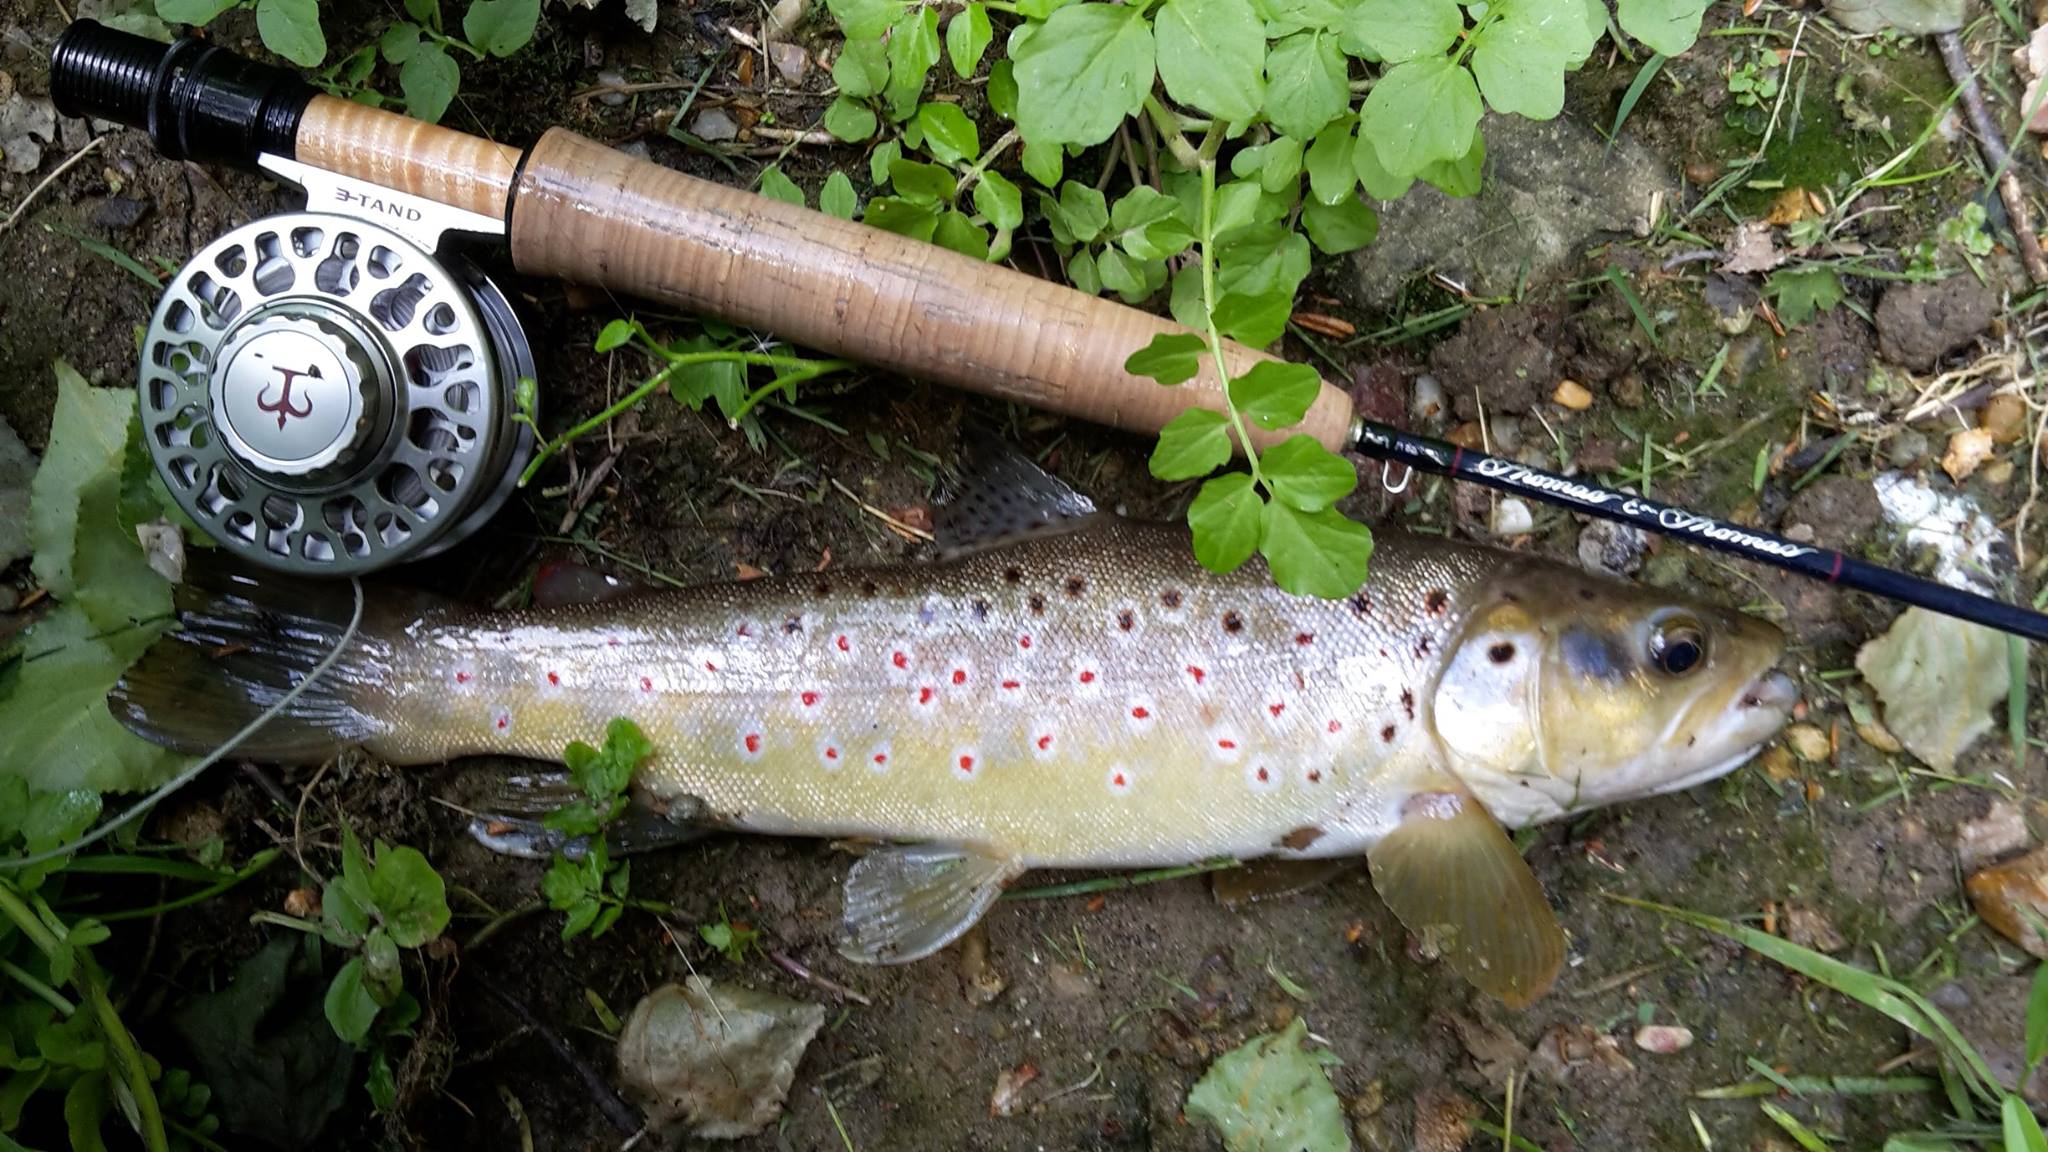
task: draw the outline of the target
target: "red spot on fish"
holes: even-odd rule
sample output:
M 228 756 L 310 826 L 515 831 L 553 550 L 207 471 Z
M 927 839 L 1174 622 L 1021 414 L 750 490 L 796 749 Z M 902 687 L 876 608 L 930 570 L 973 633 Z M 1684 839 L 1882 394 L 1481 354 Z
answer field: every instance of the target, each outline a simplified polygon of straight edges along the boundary
M 509 728 L 510 719 L 508 715 L 500 714 L 496 720 L 496 726 L 498 730 L 503 731 Z
M 1256 771 L 1256 777 L 1259 782 L 1264 783 L 1270 781 L 1270 774 L 1268 769 L 1261 765 Z
M 1284 711 L 1286 706 L 1284 702 L 1274 702 L 1268 706 L 1269 713 L 1275 718 L 1280 717 Z
M 918 704 L 927 704 L 934 698 L 935 690 L 931 687 L 927 686 L 919 689 Z
M 1237 742 L 1231 739 L 1225 739 L 1217 740 L 1217 746 L 1221 749 L 1227 751 L 1233 751 L 1238 747 Z
M 1333 719 L 1328 722 L 1326 728 L 1329 733 L 1334 734 L 1340 732 L 1343 726 L 1340 720 Z
M 962 754 L 958 758 L 958 766 L 963 772 L 970 773 L 974 770 L 975 758 L 971 755 Z
M 1031 635 L 1025 634 L 1019 637 L 1019 644 L 1020 648 L 1028 650 L 1032 647 L 1033 642 Z
M 654 686 L 651 677 L 645 676 L 640 678 L 640 687 L 643 692 L 651 692 Z
M 1206 676 L 1206 672 L 1203 668 L 1193 665 L 1187 665 L 1186 670 L 1193 679 L 1196 685 L 1202 684 Z
M 1140 720 L 1147 720 L 1150 716 L 1150 711 L 1145 707 L 1139 706 L 1131 709 L 1131 714 L 1133 718 Z
M 1093 683 L 1096 678 L 1096 673 L 1092 670 L 1083 670 L 1079 675 L 1078 679 L 1081 683 L 1086 684 Z
M 762 738 L 760 734 L 750 732 L 745 735 L 743 743 L 746 750 L 749 754 L 759 754 L 762 744 Z
M 1049 750 L 1054 737 L 1050 734 L 1040 735 L 1037 741 L 1037 748 L 1041 751 Z
M 903 651 L 896 651 L 892 653 L 891 661 L 894 666 L 899 669 L 907 669 L 908 665 L 908 657 Z
M 547 682 L 552 686 L 560 686 L 561 682 L 560 674 L 556 671 L 550 670 L 546 675 Z
M 1307 632 L 1299 632 L 1294 639 L 1298 646 L 1307 646 L 1313 643 L 1315 634 Z
M 1127 786 L 1127 780 L 1124 773 L 1118 772 L 1112 778 L 1113 785 L 1120 788 Z
M 819 693 L 811 690 L 806 690 L 800 694 L 800 699 L 803 705 L 807 707 L 815 706 L 818 702 L 819 698 Z
M 608 647 L 616 647 L 620 646 L 620 640 L 614 636 L 612 637 L 608 637 L 606 642 Z
M 1002 688 L 1006 690 L 1016 690 L 1021 687 L 1021 683 L 1016 680 L 1005 680 L 1001 682 Z
M 887 763 L 888 759 L 888 754 L 878 752 L 873 755 L 872 760 L 875 765 L 883 765 Z
M 842 634 L 836 637 L 835 643 L 838 650 L 844 653 L 850 652 L 850 643 L 849 639 L 846 635 Z
M 715 673 L 718 671 L 718 667 L 714 662 L 706 661 L 704 667 L 709 672 Z
M 455 679 L 458 684 L 466 684 L 470 682 L 471 678 L 471 674 L 466 671 L 458 671 L 455 675 Z
M 835 747 L 828 747 L 825 750 L 824 754 L 827 759 L 836 761 L 840 755 L 839 750 Z
M 959 669 L 955 669 L 951 674 L 951 681 L 956 686 L 963 685 L 967 679 L 967 674 L 965 670 Z
M 1306 774 L 1306 778 L 1309 783 L 1314 784 L 1320 783 L 1322 779 L 1322 774 L 1320 770 L 1311 768 Z
M 751 625 L 742 623 L 736 630 L 736 634 L 743 638 L 751 638 L 753 634 L 751 630 Z

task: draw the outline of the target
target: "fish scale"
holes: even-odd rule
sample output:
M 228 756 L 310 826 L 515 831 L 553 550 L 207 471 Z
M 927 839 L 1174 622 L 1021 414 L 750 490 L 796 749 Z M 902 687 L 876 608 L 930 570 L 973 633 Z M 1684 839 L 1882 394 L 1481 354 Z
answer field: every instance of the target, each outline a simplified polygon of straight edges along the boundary
M 553 758 L 570 739 L 591 739 L 614 714 L 634 717 L 657 749 L 639 778 L 655 796 L 698 798 L 720 821 L 745 830 L 961 842 L 985 846 L 1033 866 L 1143 866 L 1225 854 L 1329 855 L 1358 851 L 1393 818 L 1382 770 L 1427 732 L 1429 688 L 1468 588 L 1489 571 L 1482 554 L 1456 548 L 1382 548 L 1373 594 L 1336 602 L 1286 596 L 1256 562 L 1224 577 L 1200 569 L 1178 528 L 1118 521 L 1097 530 L 1054 536 L 942 565 L 762 580 L 552 611 L 474 617 L 422 631 L 419 644 L 391 652 L 384 685 L 441 685 L 357 702 L 364 714 L 402 717 L 368 746 L 397 763 L 490 753 Z

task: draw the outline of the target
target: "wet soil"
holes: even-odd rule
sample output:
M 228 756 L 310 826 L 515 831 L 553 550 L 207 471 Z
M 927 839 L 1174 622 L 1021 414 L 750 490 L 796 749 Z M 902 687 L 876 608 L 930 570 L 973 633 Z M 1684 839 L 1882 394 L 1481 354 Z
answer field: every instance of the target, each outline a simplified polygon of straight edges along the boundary
M 623 1017 L 643 993 L 693 972 L 829 1004 L 832 1016 L 802 1064 L 782 1124 L 737 1149 L 1215 1149 L 1217 1140 L 1179 1115 L 1187 1090 L 1217 1054 L 1298 1014 L 1343 1062 L 1331 1071 L 1364 1148 L 1409 1148 L 1420 1102 L 1459 1092 L 1498 1124 L 1509 1066 L 1538 1049 L 1515 1093 L 1514 1133 L 1545 1149 L 1620 1149 L 1789 1147 L 1753 1100 L 1702 1099 L 1697 1092 L 1751 1078 L 1751 1059 L 1792 1075 L 1927 1069 L 1901 1028 L 1769 962 L 1610 899 L 1627 895 L 1752 920 L 1797 905 L 1833 925 L 1852 963 L 1884 962 L 1951 1009 L 1999 1068 L 2016 1071 L 2026 972 L 2015 949 L 1971 924 L 1952 850 L 1956 825 L 1984 814 L 2000 781 L 2031 797 L 2048 790 L 2038 747 L 2017 764 L 2002 739 L 1981 744 L 1943 781 L 1856 738 L 1841 693 L 1857 645 L 1887 625 L 1893 608 L 1801 579 L 1655 542 L 1642 579 L 1711 593 L 1783 624 L 1816 724 L 1839 735 L 1834 758 L 1776 777 L 1755 763 L 1713 785 L 1592 814 L 1530 835 L 1527 853 L 1571 936 L 1570 966 L 1555 993 L 1520 1014 L 1481 1000 L 1418 949 L 1377 900 L 1362 868 L 1289 898 L 1227 911 L 1198 877 L 1090 898 L 1004 903 L 986 921 L 986 956 L 1006 988 L 987 1003 L 956 949 L 906 969 L 853 967 L 830 948 L 848 854 L 824 842 L 719 837 L 635 859 L 634 894 L 674 904 L 674 918 L 629 913 L 603 941 L 562 944 L 555 913 L 523 914 L 407 975 L 429 1004 L 388 1118 L 355 1091 L 324 1146 L 516 1147 L 525 1129 L 539 1149 L 620 1147 L 587 1085 L 508 999 L 608 1078 L 613 1047 L 594 1002 Z M 1400 418 L 1410 380 L 1434 367 L 1461 418 L 1525 412 L 1524 452 L 1683 503 L 1780 529 L 1806 523 L 1831 545 L 1902 563 L 1862 495 L 1884 456 L 1864 442 L 1826 459 L 1800 431 L 1817 393 L 1849 402 L 1873 386 L 1874 356 L 1964 355 L 1940 317 L 1912 345 L 1889 321 L 1883 280 L 1850 277 L 1848 304 L 1781 336 L 1745 298 L 1740 331 L 1717 325 L 1707 262 L 1665 266 L 1630 239 L 1607 236 L 1527 288 L 1527 298 L 1377 346 L 1326 347 L 1376 414 Z M 571 517 L 566 468 L 557 465 L 474 540 L 404 577 L 477 604 L 520 600 L 535 566 L 563 558 L 686 582 L 872 563 L 920 554 L 861 504 L 913 519 L 935 493 L 932 471 L 967 415 L 993 419 L 1075 486 L 1132 515 L 1178 516 L 1193 492 L 1150 480 L 1141 441 L 865 374 L 805 391 L 804 413 L 771 412 L 762 445 L 660 396 L 625 430 L 578 445 L 575 478 L 618 454 L 590 505 Z M 292 205 L 291 196 L 247 174 L 161 161 L 130 131 L 61 181 L 0 244 L 0 411 L 33 448 L 47 439 L 55 355 L 108 384 L 126 380 L 155 291 L 62 232 L 87 234 L 160 273 L 226 227 Z M 651 38 L 615 12 L 550 9 L 537 43 L 509 61 L 468 62 L 451 126 L 522 144 L 555 122 L 714 180 L 748 179 L 771 154 L 733 156 L 739 174 L 662 131 L 689 85 L 717 65 L 702 93 L 742 118 L 808 126 L 829 100 L 815 65 L 796 92 L 737 82 L 727 24 L 754 27 L 751 8 L 664 5 Z M 535 899 L 542 865 L 486 853 L 446 801 L 505 762 L 406 772 L 349 757 L 318 772 L 219 769 L 184 798 L 227 830 L 230 859 L 288 844 L 318 873 L 333 869 L 340 825 L 426 851 L 452 887 L 458 944 Z M 1939 62 L 1909 42 L 1885 58 L 1814 35 L 1819 71 L 1752 178 L 1721 201 L 1745 217 L 1764 214 L 1782 186 L 1837 189 L 1919 133 L 1939 96 Z M 1752 110 L 1729 106 L 1725 80 L 1752 38 L 1728 36 L 1669 64 L 1627 121 L 1626 133 L 1686 177 L 1691 202 L 1764 140 Z M 147 1045 L 176 1056 L 163 1013 L 225 979 L 273 930 L 249 922 L 307 881 L 282 861 L 256 883 L 161 921 L 133 1015 Z M 524 314 L 540 365 L 544 427 L 555 431 L 619 395 L 645 366 L 589 351 L 598 329 L 636 303 L 512 274 L 492 263 Z M 1933 1096 L 1782 1097 L 1806 1123 L 1862 1149 L 1941 1115 Z M 1389 301 L 1367 298 L 1335 260 L 1310 282 L 1319 306 L 1370 332 L 1465 303 L 1419 275 Z M 1894 189 L 1863 242 L 1907 247 L 1982 187 L 1960 173 Z M 3 0 L 0 66 L 33 95 L 62 18 L 46 6 Z M 696 939 L 722 912 L 761 930 L 764 943 L 873 1001 L 848 1004 L 755 956 L 735 965 Z M 1463 532 L 1452 489 L 1422 477 L 1397 496 L 1368 479 L 1353 511 Z M 1636 69 L 1619 61 L 1575 77 L 1568 118 L 1605 132 Z M 835 166 L 868 187 L 858 150 L 803 146 L 780 162 L 812 194 Z M 381 6 L 343 2 L 327 18 L 338 49 L 352 48 L 386 19 Z M 1542 508 L 1526 547 L 1572 558 L 1581 525 Z M 1647 1022 L 1688 1026 L 1697 1041 L 1674 1056 L 1637 1050 L 1629 1038 Z M 581 93 L 604 71 L 671 85 L 609 104 Z M 997 1078 L 1028 1064 L 1038 1072 L 1017 1115 L 991 1114 Z M 1967 485 L 2003 517 L 2026 495 L 2021 477 Z M 1595 388 L 1594 406 L 1574 412 L 1549 401 L 1566 373 Z M 251 49 L 254 23 L 242 12 L 220 22 L 225 42 Z M 1929 172 L 1968 156 L 1944 140 L 1910 171 Z M 1730 224 L 1717 208 L 1687 225 L 1720 241 Z M 797 36 L 816 51 L 833 39 L 815 18 Z M 1643 312 L 1610 286 L 1608 267 L 1629 277 Z M 1689 450 L 1683 466 L 1645 448 L 1644 438 Z M 0 182 L 0 202 L 18 202 L 31 177 Z M 1037 240 L 1024 238 L 1015 262 L 1036 271 Z

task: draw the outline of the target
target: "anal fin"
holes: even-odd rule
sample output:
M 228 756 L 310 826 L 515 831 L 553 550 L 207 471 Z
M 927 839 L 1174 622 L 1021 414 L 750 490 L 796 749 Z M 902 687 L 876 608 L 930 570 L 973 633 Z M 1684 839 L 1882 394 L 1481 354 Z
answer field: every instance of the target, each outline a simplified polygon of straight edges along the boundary
M 1396 916 L 1476 987 L 1515 1008 L 1527 1007 L 1551 988 L 1563 963 L 1564 935 L 1536 878 L 1500 824 L 1462 787 L 1443 777 L 1407 800 L 1400 824 L 1367 853 L 1375 888 Z
M 588 846 L 588 837 L 570 836 L 546 827 L 543 821 L 550 812 L 585 798 L 566 772 L 548 772 L 529 774 L 495 774 L 465 805 L 471 816 L 468 832 L 477 842 L 493 852 L 518 858 L 547 859 L 558 851 L 572 860 L 580 859 Z M 712 830 L 690 818 L 701 806 L 692 801 L 658 806 L 636 789 L 629 796 L 627 806 L 604 831 L 607 851 L 615 857 L 668 849 L 700 838 Z
M 1024 870 L 1013 860 L 960 847 L 936 845 L 900 845 L 876 849 L 859 859 L 848 874 L 844 890 L 844 923 L 846 935 L 838 950 L 849 959 L 868 964 L 902 964 L 928 957 L 952 943 L 979 922 L 1007 884 Z
M 1262 858 L 1244 861 L 1239 867 L 1222 869 L 1211 874 L 1212 893 L 1219 904 L 1232 909 L 1259 902 L 1294 895 L 1327 883 L 1358 865 L 1356 857 L 1338 857 L 1303 860 Z

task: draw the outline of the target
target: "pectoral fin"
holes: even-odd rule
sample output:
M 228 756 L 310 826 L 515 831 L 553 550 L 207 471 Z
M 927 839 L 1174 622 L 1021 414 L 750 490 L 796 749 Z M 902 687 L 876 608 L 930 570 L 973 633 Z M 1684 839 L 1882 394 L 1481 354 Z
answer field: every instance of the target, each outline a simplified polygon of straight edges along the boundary
M 852 867 L 844 886 L 844 924 L 847 936 L 838 949 L 851 960 L 872 964 L 910 963 L 939 951 L 973 927 L 999 897 L 1005 885 L 1024 870 L 1013 860 L 959 847 L 932 845 L 908 845 L 882 848 L 863 857 Z
M 1470 983 L 1516 1008 L 1527 1007 L 1551 987 L 1563 963 L 1564 937 L 1540 885 L 1502 827 L 1470 793 L 1446 780 L 1443 787 L 1417 793 L 1405 803 L 1401 824 L 1367 853 L 1375 888 L 1404 925 L 1428 942 Z

